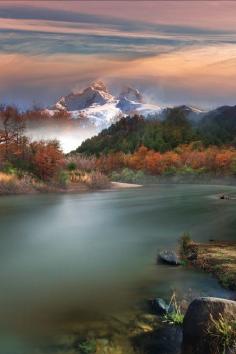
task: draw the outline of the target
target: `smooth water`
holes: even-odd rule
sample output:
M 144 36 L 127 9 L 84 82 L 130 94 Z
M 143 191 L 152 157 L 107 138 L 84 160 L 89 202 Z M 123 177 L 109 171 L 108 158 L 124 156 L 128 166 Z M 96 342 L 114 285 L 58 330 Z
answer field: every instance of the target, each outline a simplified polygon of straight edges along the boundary
M 99 315 L 105 316 L 111 313 L 126 311 L 151 296 L 169 297 L 173 289 L 181 296 L 189 292 L 196 294 L 229 297 L 230 293 L 222 289 L 212 276 L 181 267 L 175 268 L 156 264 L 157 251 L 166 248 L 176 248 L 179 237 L 185 231 L 190 232 L 193 239 L 197 241 L 207 241 L 208 239 L 231 240 L 235 239 L 236 223 L 236 200 L 221 200 L 216 197 L 217 193 L 223 192 L 236 194 L 236 187 L 227 186 L 177 185 L 161 185 L 153 187 L 81 194 L 40 195 L 0 197 L 0 220 L 1 224 L 0 249 L 0 354 L 28 354 L 29 346 L 41 336 L 58 331 L 69 321 L 82 322 Z

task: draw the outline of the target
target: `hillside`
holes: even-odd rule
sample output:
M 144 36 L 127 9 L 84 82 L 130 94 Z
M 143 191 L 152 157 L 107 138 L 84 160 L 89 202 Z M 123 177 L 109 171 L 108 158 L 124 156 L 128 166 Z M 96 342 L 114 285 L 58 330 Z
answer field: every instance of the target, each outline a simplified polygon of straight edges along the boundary
M 125 153 L 134 152 L 139 146 L 143 145 L 150 149 L 157 151 L 163 152 L 174 149 L 179 145 L 197 141 L 206 146 L 213 145 L 235 145 L 236 125 L 235 107 L 222 107 L 205 114 L 198 119 L 191 120 L 185 106 L 175 108 L 169 109 L 163 120 L 145 119 L 139 116 L 124 118 L 109 128 L 104 130 L 96 136 L 86 140 L 81 145 L 76 151 L 82 153 L 99 155 L 105 153 L 121 151 Z

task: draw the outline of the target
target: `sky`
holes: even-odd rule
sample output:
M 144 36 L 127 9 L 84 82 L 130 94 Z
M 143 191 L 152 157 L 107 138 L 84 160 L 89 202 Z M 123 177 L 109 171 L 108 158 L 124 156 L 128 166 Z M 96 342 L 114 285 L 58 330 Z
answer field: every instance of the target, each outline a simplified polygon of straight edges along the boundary
M 147 102 L 163 105 L 189 104 L 203 108 L 213 108 L 224 104 L 236 105 L 236 1 L 134 1 L 36 1 L 0 1 L 0 103 L 13 103 L 24 108 L 34 105 L 43 106 L 51 105 L 63 95 L 80 90 L 96 80 L 103 80 L 112 92 L 116 93 L 124 85 L 132 85 L 144 94 Z

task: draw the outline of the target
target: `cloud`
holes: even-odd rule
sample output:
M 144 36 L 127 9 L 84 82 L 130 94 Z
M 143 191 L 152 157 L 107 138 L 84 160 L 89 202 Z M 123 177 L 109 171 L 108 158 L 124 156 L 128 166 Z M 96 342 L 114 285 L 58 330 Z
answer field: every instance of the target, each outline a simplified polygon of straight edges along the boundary
M 99 1 L 82 1 L 78 2 L 66 0 L 67 1 L 58 1 L 55 7 L 55 1 L 19 1 L 2 0 L 0 4 L 0 8 L 6 17 L 17 18 L 36 18 L 72 21 L 82 21 L 80 16 L 89 16 L 94 19 L 97 23 L 106 21 L 126 21 L 129 26 L 130 20 L 138 24 L 141 22 L 152 24 L 182 25 L 200 28 L 226 30 L 235 30 L 235 21 L 236 3 L 233 1 L 197 1 L 193 2 L 181 1 L 152 1 L 136 2 L 134 7 L 134 1 Z
M 58 2 L 55 9 L 55 2 L 17 2 L 0 2 L 0 65 L 5 68 L 0 73 L 0 98 L 2 102 L 14 102 L 24 105 L 31 104 L 35 99 L 39 103 L 50 104 L 61 95 L 67 93 L 72 87 L 81 87 L 98 78 L 106 80 L 112 87 L 128 80 L 147 92 L 157 103 L 172 103 L 203 102 L 203 104 L 230 103 L 234 101 L 235 84 L 231 77 L 235 77 L 235 66 L 236 26 L 231 23 L 236 6 L 228 2 L 224 5 L 216 2 L 197 2 L 190 5 L 186 2 L 160 2 L 136 2 L 135 7 L 133 2 L 102 1 L 96 2 Z
M 36 97 L 37 102 L 50 105 L 62 95 L 66 94 L 73 88 L 82 89 L 92 81 L 99 79 L 104 80 L 110 87 L 114 89 L 122 83 L 131 83 L 147 93 L 148 98 L 159 104 L 178 104 L 189 103 L 204 106 L 214 106 L 218 104 L 235 104 L 236 81 L 231 78 L 236 76 L 236 44 L 215 44 L 206 46 L 193 46 L 146 58 L 131 59 L 102 57 L 95 55 L 88 56 L 75 54 L 67 55 L 60 54 L 35 56 L 27 56 L 23 54 L 0 54 L 0 65 L 5 68 L 0 74 L 0 96 L 1 102 L 11 101 L 19 103 L 32 104 Z

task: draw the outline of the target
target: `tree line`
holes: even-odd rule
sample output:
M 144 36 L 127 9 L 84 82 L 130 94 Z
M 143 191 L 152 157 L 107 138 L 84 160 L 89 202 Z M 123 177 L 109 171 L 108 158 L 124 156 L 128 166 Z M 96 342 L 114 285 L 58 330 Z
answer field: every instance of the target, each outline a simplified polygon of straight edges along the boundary
M 81 146 L 77 148 L 76 152 L 97 156 L 116 152 L 133 153 L 141 146 L 145 146 L 147 148 L 161 153 L 172 150 L 183 144 L 189 144 L 192 142 L 200 142 L 205 148 L 212 145 L 219 146 L 227 145 L 230 146 L 236 146 L 236 116 L 227 113 L 226 118 L 224 115 L 216 116 L 207 115 L 198 122 L 193 122 L 188 119 L 183 111 L 179 108 L 174 108 L 170 110 L 165 119 L 161 120 L 153 119 L 148 119 L 138 116 L 122 118 L 119 122 L 104 130 L 99 134 L 83 142 Z

